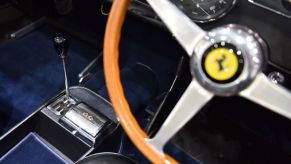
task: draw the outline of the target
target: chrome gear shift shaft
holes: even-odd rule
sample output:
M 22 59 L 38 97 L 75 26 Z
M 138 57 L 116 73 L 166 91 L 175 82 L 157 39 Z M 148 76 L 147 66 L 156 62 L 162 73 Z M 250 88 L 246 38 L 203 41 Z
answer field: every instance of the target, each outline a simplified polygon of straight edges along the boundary
M 62 60 L 64 73 L 65 83 L 66 100 L 69 100 L 70 93 L 69 92 L 69 86 L 68 82 L 66 66 L 65 57 L 66 57 L 68 53 L 67 54 L 68 50 L 68 40 L 65 38 L 61 36 L 56 36 L 53 41 L 54 42 L 54 46 L 57 53 L 60 57 Z

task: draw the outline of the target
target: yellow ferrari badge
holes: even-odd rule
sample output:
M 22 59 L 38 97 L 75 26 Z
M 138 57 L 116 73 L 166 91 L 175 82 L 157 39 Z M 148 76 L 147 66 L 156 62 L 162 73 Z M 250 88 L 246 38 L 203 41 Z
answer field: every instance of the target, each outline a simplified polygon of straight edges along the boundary
M 239 61 L 237 56 L 235 52 L 233 52 L 233 49 L 226 48 L 224 47 L 220 47 L 222 48 L 217 48 L 212 50 L 205 56 L 204 65 L 205 70 L 209 77 L 210 77 L 215 80 L 220 81 L 225 81 L 229 80 L 234 77 L 237 73 L 239 69 Z

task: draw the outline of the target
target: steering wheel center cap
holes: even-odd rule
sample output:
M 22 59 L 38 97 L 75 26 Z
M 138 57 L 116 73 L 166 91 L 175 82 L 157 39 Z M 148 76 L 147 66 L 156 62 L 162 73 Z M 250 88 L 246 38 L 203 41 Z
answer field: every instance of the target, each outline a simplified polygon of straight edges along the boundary
M 191 59 L 191 71 L 194 78 L 199 82 L 201 86 L 217 95 L 224 96 L 230 96 L 236 94 L 247 87 L 255 78 L 262 68 L 264 64 L 264 56 L 267 52 L 267 47 L 258 34 L 247 28 L 242 26 L 231 24 L 214 29 L 208 33 L 206 37 L 199 42 Z
M 234 46 L 228 43 L 223 42 L 219 44 L 215 44 L 207 50 L 202 59 L 202 63 L 201 64 L 203 68 L 203 70 L 207 77 L 213 81 L 219 83 L 227 83 L 235 80 L 241 73 L 243 69 L 244 63 L 244 59 L 242 55 L 242 52 L 239 50 Z

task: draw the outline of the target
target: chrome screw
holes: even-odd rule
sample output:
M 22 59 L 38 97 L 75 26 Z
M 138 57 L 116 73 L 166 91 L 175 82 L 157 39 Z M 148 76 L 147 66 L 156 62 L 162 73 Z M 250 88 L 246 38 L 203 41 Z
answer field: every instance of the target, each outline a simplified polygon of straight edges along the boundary
M 276 84 L 280 84 L 284 83 L 285 79 L 285 77 L 279 72 L 271 72 L 270 74 L 269 72 L 268 78 L 270 79 L 272 83 Z

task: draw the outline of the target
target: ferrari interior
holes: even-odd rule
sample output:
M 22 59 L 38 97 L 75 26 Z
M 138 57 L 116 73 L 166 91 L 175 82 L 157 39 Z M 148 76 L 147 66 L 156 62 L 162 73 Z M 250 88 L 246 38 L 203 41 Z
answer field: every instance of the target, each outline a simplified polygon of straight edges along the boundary
M 65 163 L 90 164 L 108 163 L 113 164 L 181 163 L 190 164 L 202 163 L 217 164 L 251 164 L 256 163 L 273 164 L 291 164 L 291 56 L 290 52 L 291 40 L 291 0 L 85 0 L 0 0 L 0 164 L 61 164 Z

